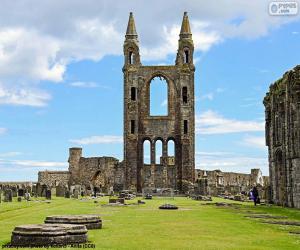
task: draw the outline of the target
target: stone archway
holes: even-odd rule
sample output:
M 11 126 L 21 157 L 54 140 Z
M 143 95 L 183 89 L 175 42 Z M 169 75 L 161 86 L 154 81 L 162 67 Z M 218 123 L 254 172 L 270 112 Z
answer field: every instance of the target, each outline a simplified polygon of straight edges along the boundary
M 101 190 L 104 186 L 105 188 L 105 180 L 104 176 L 101 172 L 100 170 L 96 172 L 93 176 L 91 180 L 92 185 L 95 187 L 99 187 Z

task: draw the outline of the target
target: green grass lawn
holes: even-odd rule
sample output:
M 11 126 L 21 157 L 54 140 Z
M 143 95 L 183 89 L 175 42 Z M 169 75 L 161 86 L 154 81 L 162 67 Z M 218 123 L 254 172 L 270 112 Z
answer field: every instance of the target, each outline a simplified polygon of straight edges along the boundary
M 88 231 L 89 240 L 94 243 L 97 249 L 256 249 L 300 249 L 300 235 L 288 234 L 292 230 L 297 230 L 297 227 L 263 224 L 258 220 L 244 217 L 248 211 L 278 215 L 286 215 L 292 220 L 300 220 L 300 210 L 284 208 L 274 206 L 270 207 L 260 206 L 254 207 L 251 202 L 241 203 L 240 209 L 217 207 L 213 205 L 200 205 L 207 202 L 196 201 L 186 198 L 166 198 L 156 197 L 152 200 L 146 200 L 146 205 L 133 205 L 122 207 L 105 207 L 100 204 L 107 204 L 108 198 L 98 198 L 99 202 L 94 204 L 94 200 L 79 200 L 59 198 L 55 198 L 49 203 L 32 201 L 28 202 L 24 201 L 20 203 L 15 200 L 11 203 L 0 203 L 0 246 L 10 241 L 11 233 L 16 225 L 42 223 L 47 215 L 68 214 L 100 214 L 103 221 L 103 229 Z M 169 203 L 178 205 L 180 210 L 159 210 L 158 206 L 165 203 Z M 214 201 L 225 201 L 214 197 Z M 129 202 L 129 204 L 136 203 L 136 199 Z M 67 249 L 75 249 L 68 247 Z

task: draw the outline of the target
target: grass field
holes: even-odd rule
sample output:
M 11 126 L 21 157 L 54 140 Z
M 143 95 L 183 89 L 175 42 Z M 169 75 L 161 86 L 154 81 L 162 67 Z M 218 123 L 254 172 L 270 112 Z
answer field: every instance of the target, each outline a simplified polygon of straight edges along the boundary
M 23 202 L 0 203 L 0 245 L 8 243 L 13 229 L 16 225 L 42 223 L 47 215 L 66 214 L 100 214 L 103 221 L 103 229 L 97 230 L 90 230 L 88 233 L 90 242 L 96 245 L 96 249 L 256 249 L 300 249 L 300 235 L 288 234 L 292 230 L 297 230 L 297 227 L 264 224 L 257 220 L 243 217 L 250 211 L 267 214 L 288 216 L 290 220 L 300 220 L 300 210 L 291 209 L 274 206 L 270 207 L 262 206 L 255 207 L 250 203 L 244 203 L 236 208 L 217 207 L 213 205 L 202 205 L 207 202 L 196 201 L 186 198 L 164 198 L 156 197 L 152 200 L 146 200 L 146 205 L 131 205 L 124 207 L 114 207 L 100 206 L 107 203 L 108 197 L 98 199 L 99 203 L 94 203 L 94 200 L 79 200 L 59 198 L 55 198 L 49 203 L 39 201 Z M 176 204 L 180 209 L 172 211 L 159 210 L 158 206 L 165 203 Z M 130 200 L 129 204 L 137 203 L 137 200 Z M 214 197 L 214 201 L 225 201 Z M 75 249 L 68 246 L 66 249 Z

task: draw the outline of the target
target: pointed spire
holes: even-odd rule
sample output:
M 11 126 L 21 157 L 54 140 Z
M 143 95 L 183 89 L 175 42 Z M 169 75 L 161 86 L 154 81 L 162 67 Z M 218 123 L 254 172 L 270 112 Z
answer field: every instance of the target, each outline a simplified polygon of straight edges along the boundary
M 138 36 L 136 30 L 135 23 L 134 19 L 133 14 L 131 11 L 130 14 L 127 28 L 126 35 L 126 39 L 137 39 Z
M 187 12 L 184 12 L 183 20 L 182 23 L 180 33 L 180 38 L 191 38 L 192 34 L 191 31 L 188 17 Z

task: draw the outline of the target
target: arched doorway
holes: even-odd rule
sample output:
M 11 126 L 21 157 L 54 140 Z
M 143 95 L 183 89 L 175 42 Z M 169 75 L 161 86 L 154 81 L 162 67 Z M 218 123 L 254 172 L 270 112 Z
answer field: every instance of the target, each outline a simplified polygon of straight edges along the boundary
M 95 188 L 100 190 L 98 191 L 102 191 L 102 188 L 105 187 L 105 180 L 104 176 L 101 172 L 100 170 L 96 172 L 93 176 L 91 180 L 92 184 L 94 187 Z

